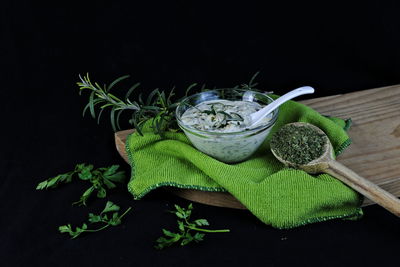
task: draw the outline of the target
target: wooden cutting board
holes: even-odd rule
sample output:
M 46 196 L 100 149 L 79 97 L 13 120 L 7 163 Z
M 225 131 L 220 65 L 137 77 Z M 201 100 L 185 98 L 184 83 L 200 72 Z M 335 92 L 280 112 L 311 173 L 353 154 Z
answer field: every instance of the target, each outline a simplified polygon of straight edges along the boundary
M 301 102 L 313 108 L 322 114 L 343 118 L 351 118 L 353 123 L 349 131 L 352 143 L 337 160 L 357 173 L 375 183 L 396 196 L 400 196 L 400 85 L 391 86 L 337 95 L 306 100 Z M 243 205 L 228 193 L 206 192 L 196 190 L 167 188 L 173 193 L 188 200 L 210 205 L 234 208 L 245 209 Z M 123 130 L 115 133 L 115 140 L 117 149 L 121 156 L 128 162 L 125 146 L 126 137 L 134 130 Z M 370 199 L 365 199 L 363 206 L 374 204 Z

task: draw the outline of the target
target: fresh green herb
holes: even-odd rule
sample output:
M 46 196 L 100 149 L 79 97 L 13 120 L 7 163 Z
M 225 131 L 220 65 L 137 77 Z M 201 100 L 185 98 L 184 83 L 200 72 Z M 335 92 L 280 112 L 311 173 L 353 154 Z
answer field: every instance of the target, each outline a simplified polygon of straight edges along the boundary
M 208 115 L 211 115 L 211 121 L 216 123 L 212 126 L 218 128 L 222 128 L 228 126 L 228 122 L 236 122 L 236 126 L 241 124 L 239 123 L 244 121 L 243 117 L 239 114 L 234 112 L 229 113 L 225 112 L 225 111 L 227 107 L 231 107 L 231 105 L 226 105 L 222 103 L 215 103 L 210 105 L 210 110 L 200 110 L 200 114 L 201 113 Z M 216 120 L 215 115 L 216 117 L 218 113 L 223 115 L 222 119 Z M 217 110 L 215 106 L 218 104 L 219 106 L 219 110 Z M 199 110 L 197 107 L 196 108 Z
M 37 190 L 41 190 L 51 188 L 56 188 L 59 184 L 64 183 L 69 183 L 72 181 L 73 175 L 74 175 L 80 172 L 85 168 L 85 164 L 78 164 L 73 171 L 62 174 L 57 175 L 57 176 L 49 178 L 39 183 L 36 188 Z
M 218 111 L 216 112 L 224 115 L 223 121 L 224 120 L 228 122 L 229 121 L 244 121 L 243 117 L 237 113 L 231 112 L 230 114 L 224 111 Z
M 105 229 L 111 226 L 116 226 L 121 224 L 121 219 L 131 210 L 130 206 L 123 214 L 119 215 L 118 211 L 121 210 L 119 206 L 110 201 L 107 201 L 106 205 L 102 212 L 98 214 L 89 213 L 88 221 L 92 224 L 96 223 L 99 224 L 104 224 L 101 227 L 93 229 L 88 229 L 88 225 L 84 222 L 81 227 L 75 227 L 75 231 L 70 224 L 59 226 L 60 233 L 68 233 L 71 237 L 73 239 L 77 238 L 80 234 L 87 232 L 97 232 Z M 113 211 L 112 215 L 109 214 Z
M 72 203 L 75 204 L 82 205 L 86 205 L 87 201 L 93 192 L 97 191 L 97 198 L 105 198 L 107 194 L 106 189 L 111 189 L 116 187 L 116 182 L 121 183 L 125 180 L 125 175 L 124 171 L 117 171 L 119 167 L 118 165 L 114 165 L 110 167 L 106 168 L 100 168 L 93 170 L 93 165 L 88 165 L 79 175 L 80 179 L 89 181 L 92 185 L 84 192 L 79 201 Z
M 326 136 L 318 132 L 313 128 L 305 126 L 297 126 L 289 124 L 280 128 L 280 130 L 274 134 L 270 142 L 271 149 L 281 158 L 293 164 L 302 165 L 306 164 L 320 157 L 325 152 Z
M 139 134 L 143 136 L 142 129 L 146 122 L 150 121 L 150 125 L 154 133 L 161 135 L 166 131 L 179 131 L 174 114 L 176 108 L 179 104 L 197 84 L 194 83 L 187 87 L 185 96 L 174 100 L 175 94 L 173 87 L 168 93 L 164 90 L 156 89 L 150 92 L 146 100 L 143 100 L 142 94 L 139 94 L 136 101 L 130 98 L 135 89 L 139 87 L 140 83 L 135 84 L 129 88 L 124 98 L 117 97 L 109 91 L 122 81 L 129 77 L 129 74 L 118 78 L 109 85 L 100 86 L 97 82 L 92 83 L 88 74 L 83 77 L 79 76 L 80 80 L 77 84 L 81 92 L 87 90 L 91 91 L 88 102 L 83 111 L 83 116 L 89 110 L 92 117 L 97 119 L 98 124 L 104 110 L 110 108 L 110 119 L 113 130 L 116 131 L 121 128 L 119 122 L 123 111 L 129 112 L 130 119 L 128 121 Z M 259 72 L 253 75 L 248 84 L 232 87 L 237 90 L 238 88 L 259 91 L 254 87 L 257 85 L 254 81 Z M 207 89 L 204 84 L 199 91 L 206 91 L 214 89 Z M 210 112 L 216 115 L 216 112 L 211 110 Z M 99 112 L 95 113 L 98 106 Z
M 128 90 L 123 100 L 110 93 L 110 90 L 121 81 L 129 77 L 128 75 L 118 78 L 108 86 L 104 85 L 102 88 L 98 83 L 91 83 L 88 74 L 83 77 L 79 76 L 81 81 L 77 83 L 81 91 L 87 89 L 91 91 L 89 98 L 89 103 L 84 107 L 83 116 L 89 108 L 92 118 L 96 117 L 95 107 L 100 104 L 100 111 L 98 114 L 98 123 L 102 113 L 106 108 L 110 107 L 110 117 L 112 126 L 114 131 L 120 128 L 119 121 L 122 111 L 130 111 L 131 118 L 128 122 L 137 130 L 138 134 L 142 134 L 142 127 L 146 121 L 151 120 L 151 126 L 156 134 L 161 134 L 167 130 L 174 130 L 178 129 L 174 115 L 175 109 L 181 100 L 173 102 L 172 99 L 175 95 L 174 88 L 168 93 L 162 90 L 156 89 L 151 92 L 145 102 L 140 94 L 137 101 L 130 101 L 130 94 L 141 84 L 137 83 Z M 197 85 L 194 83 L 187 88 L 185 97 L 191 89 Z
M 248 84 L 242 84 L 242 88 L 244 89 L 253 90 L 257 91 L 256 86 L 259 84 L 254 82 L 254 81 L 258 75 L 259 73 L 260 72 L 256 72 L 251 78 Z
M 156 240 L 155 249 L 163 249 L 172 245 L 178 243 L 182 246 L 186 245 L 192 242 L 198 242 L 202 241 L 205 235 L 204 233 L 215 233 L 230 232 L 230 229 L 218 230 L 213 230 L 201 228 L 201 227 L 210 225 L 206 219 L 198 219 L 190 222 L 191 213 L 192 215 L 193 205 L 190 203 L 187 209 L 181 207 L 175 204 L 175 211 L 169 211 L 174 214 L 178 217 L 178 221 L 177 221 L 179 232 L 177 233 L 172 232 L 165 229 L 162 229 L 164 235 Z M 194 234 L 191 233 L 194 232 Z
M 63 183 L 67 183 L 71 182 L 74 175 L 78 175 L 79 179 L 90 182 L 92 184 L 81 196 L 79 201 L 73 203 L 73 204 L 86 205 L 87 201 L 93 192 L 97 192 L 97 198 L 105 198 L 107 194 L 107 189 L 111 189 L 116 187 L 116 183 L 122 183 L 125 178 L 125 171 L 118 171 L 119 165 L 113 165 L 109 167 L 104 167 L 96 169 L 91 164 L 87 165 L 83 163 L 84 164 L 78 164 L 73 171 L 53 177 L 39 183 L 36 188 L 37 190 L 41 190 L 49 188 L 55 188 L 58 184 Z
M 231 116 L 230 120 L 235 121 L 244 121 L 244 119 L 241 115 L 237 113 L 231 112 L 230 116 L 231 114 Z
M 215 104 L 211 105 L 211 106 L 210 110 L 206 110 L 200 111 L 203 113 L 207 115 L 214 115 L 214 117 L 217 113 L 217 111 L 215 109 Z

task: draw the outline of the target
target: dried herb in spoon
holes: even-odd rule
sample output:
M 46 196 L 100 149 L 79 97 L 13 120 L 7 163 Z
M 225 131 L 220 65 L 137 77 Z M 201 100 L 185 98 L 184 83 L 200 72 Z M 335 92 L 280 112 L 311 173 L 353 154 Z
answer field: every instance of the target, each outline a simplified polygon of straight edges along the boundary
M 325 152 L 326 136 L 318 132 L 314 129 L 306 126 L 300 127 L 288 124 L 284 126 L 277 132 L 273 136 L 270 142 L 271 149 L 281 158 L 289 162 L 299 165 L 304 165 L 320 157 Z

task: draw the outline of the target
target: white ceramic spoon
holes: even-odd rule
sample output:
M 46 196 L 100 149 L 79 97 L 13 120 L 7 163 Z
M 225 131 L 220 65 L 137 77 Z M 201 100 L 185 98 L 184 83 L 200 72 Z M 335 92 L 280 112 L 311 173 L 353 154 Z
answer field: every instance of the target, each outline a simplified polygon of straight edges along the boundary
M 314 93 L 314 89 L 312 87 L 308 86 L 304 86 L 293 90 L 287 93 L 275 100 L 270 104 L 258 111 L 249 115 L 248 120 L 249 118 L 249 122 L 247 126 L 249 128 L 254 125 L 258 123 L 266 116 L 281 105 L 287 101 L 292 99 L 298 96 L 306 94 L 310 94 Z

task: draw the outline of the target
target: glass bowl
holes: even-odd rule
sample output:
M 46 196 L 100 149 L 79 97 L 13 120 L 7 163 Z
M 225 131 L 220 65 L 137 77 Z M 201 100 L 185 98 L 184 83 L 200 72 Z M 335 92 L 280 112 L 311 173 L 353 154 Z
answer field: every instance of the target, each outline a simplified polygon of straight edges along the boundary
M 182 100 L 176 109 L 176 118 L 179 126 L 191 142 L 197 149 L 210 156 L 225 163 L 235 163 L 243 161 L 250 157 L 259 147 L 264 141 L 275 123 L 279 113 L 279 109 L 273 111 L 269 122 L 253 128 L 235 132 L 215 132 L 200 130 L 185 124 L 181 119 L 181 117 L 187 109 L 206 101 L 217 100 L 246 101 L 255 102 L 263 107 L 274 101 L 272 98 L 260 92 L 241 89 L 227 88 L 229 89 L 218 89 L 206 91 L 189 96 Z

